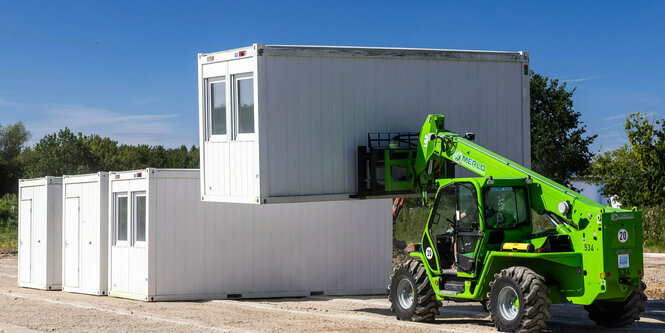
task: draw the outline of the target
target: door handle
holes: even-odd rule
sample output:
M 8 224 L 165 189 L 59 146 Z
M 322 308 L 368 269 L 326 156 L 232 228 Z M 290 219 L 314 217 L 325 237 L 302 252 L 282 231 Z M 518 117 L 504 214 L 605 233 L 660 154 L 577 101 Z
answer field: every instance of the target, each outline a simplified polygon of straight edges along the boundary
M 90 245 L 93 243 L 90 241 L 87 243 Z
M 39 241 L 38 239 L 37 243 L 41 243 L 40 239 Z

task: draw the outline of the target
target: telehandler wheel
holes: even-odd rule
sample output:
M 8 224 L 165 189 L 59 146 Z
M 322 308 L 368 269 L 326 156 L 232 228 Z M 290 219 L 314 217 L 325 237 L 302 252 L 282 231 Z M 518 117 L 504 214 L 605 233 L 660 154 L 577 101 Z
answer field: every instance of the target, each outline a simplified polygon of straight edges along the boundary
M 640 289 L 635 291 L 623 302 L 614 302 L 598 300 L 584 307 L 587 311 L 590 319 L 594 321 L 597 325 L 607 327 L 621 327 L 632 323 L 640 318 L 640 313 L 646 311 L 643 303 L 648 299 L 644 293 L 646 286 L 642 281 Z
M 434 321 L 435 316 L 439 314 L 438 307 L 442 304 L 436 298 L 435 294 L 430 284 L 424 265 L 419 260 L 411 259 L 395 269 L 391 278 L 391 282 L 388 287 L 389 291 L 389 299 L 391 303 L 391 309 L 398 319 L 419 322 L 429 322 Z
M 498 331 L 513 332 L 538 332 L 546 329 L 546 320 L 551 317 L 549 309 L 552 303 L 549 298 L 549 291 L 544 278 L 527 267 L 515 266 L 503 270 L 498 274 L 494 274 L 495 280 L 490 283 L 491 290 L 488 294 L 488 309 Z

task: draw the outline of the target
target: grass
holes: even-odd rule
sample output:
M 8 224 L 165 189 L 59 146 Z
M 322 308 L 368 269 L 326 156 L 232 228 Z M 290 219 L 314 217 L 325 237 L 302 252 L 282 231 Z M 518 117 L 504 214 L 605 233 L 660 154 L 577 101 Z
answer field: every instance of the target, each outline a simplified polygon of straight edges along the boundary
M 401 211 L 395 224 L 395 230 L 394 235 L 395 239 L 405 241 L 408 243 L 420 243 L 427 220 L 431 206 L 422 206 L 420 199 L 407 199 Z
M 665 208 L 662 206 L 656 206 L 654 207 L 643 209 L 643 225 L 644 247 L 650 251 L 648 252 L 665 252 Z
M 14 228 L 7 230 L 0 230 L 0 248 L 4 249 L 13 250 L 18 250 L 18 230 Z
M 0 199 L 0 248 L 12 250 L 17 250 L 18 246 L 18 199 L 16 194 L 4 194 Z

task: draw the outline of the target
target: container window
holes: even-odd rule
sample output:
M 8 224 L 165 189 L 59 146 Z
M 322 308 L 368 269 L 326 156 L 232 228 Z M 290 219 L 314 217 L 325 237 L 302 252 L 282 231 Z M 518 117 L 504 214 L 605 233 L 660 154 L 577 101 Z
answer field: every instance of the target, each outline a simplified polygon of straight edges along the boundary
M 114 220 L 116 228 L 115 229 L 116 243 L 121 242 L 126 242 L 128 239 L 128 198 L 126 194 L 116 194 L 115 203 L 115 213 Z
M 236 80 L 237 97 L 238 127 L 238 134 L 250 134 L 254 133 L 254 92 L 253 77 L 238 77 Z
M 222 80 L 211 83 L 210 88 L 211 104 L 212 108 L 211 113 L 211 135 L 227 135 L 226 113 L 227 107 L 225 81 Z
M 146 242 L 146 224 L 147 218 L 146 201 L 146 197 L 145 193 L 138 193 L 134 195 L 134 205 L 133 205 L 135 225 L 135 242 Z

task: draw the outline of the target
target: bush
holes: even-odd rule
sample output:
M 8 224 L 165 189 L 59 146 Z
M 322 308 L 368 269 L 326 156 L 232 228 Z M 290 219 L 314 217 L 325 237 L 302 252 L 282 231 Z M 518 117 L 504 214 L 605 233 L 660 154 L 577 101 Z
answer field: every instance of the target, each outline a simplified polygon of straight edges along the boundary
M 18 200 L 16 194 L 5 194 L 0 200 L 0 248 L 16 250 L 18 245 Z
M 650 250 L 660 252 L 665 251 L 665 209 L 660 205 L 649 208 L 643 210 L 643 226 L 644 246 Z
M 18 226 L 18 200 L 16 194 L 5 194 L 0 200 L 0 230 L 11 229 L 16 229 Z

